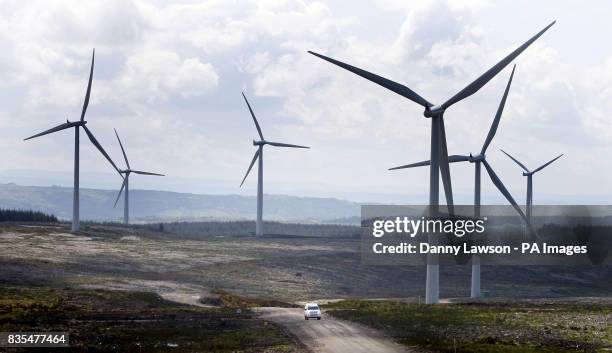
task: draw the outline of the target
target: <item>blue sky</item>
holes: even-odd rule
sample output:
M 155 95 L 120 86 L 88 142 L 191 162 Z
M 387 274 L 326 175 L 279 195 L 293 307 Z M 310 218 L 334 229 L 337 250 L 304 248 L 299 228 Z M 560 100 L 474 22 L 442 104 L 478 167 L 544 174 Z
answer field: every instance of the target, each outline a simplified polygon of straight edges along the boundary
M 445 100 L 554 19 L 559 22 L 518 58 L 516 74 L 498 133 L 488 153 L 490 162 L 518 200 L 524 199 L 525 181 L 519 169 L 498 150 L 502 147 L 534 168 L 562 152 L 566 156 L 534 178 L 535 197 L 545 194 L 548 201 L 573 195 L 612 194 L 609 140 L 612 134 L 608 112 L 612 109 L 612 44 L 608 39 L 610 2 L 446 1 L 401 1 L 321 2 L 271 0 L 174 2 L 121 1 L 95 2 L 2 1 L 0 32 L 0 147 L 4 151 L 0 181 L 10 180 L 69 184 L 72 167 L 72 133 L 66 132 L 26 142 L 22 138 L 80 115 L 92 46 L 97 54 L 88 125 L 117 162 L 123 164 L 113 128 L 119 131 L 133 167 L 169 174 L 165 180 L 140 176 L 131 183 L 133 188 L 157 188 L 181 191 L 254 194 L 256 178 L 250 178 L 242 189 L 237 188 L 254 152 L 252 140 L 257 134 L 239 92 L 246 92 L 268 139 L 312 146 L 310 151 L 267 148 L 265 156 L 265 192 L 383 200 L 387 194 L 409 195 L 415 203 L 427 191 L 427 169 L 387 172 L 388 167 L 428 158 L 429 124 L 418 105 L 305 53 L 307 49 L 318 51 L 403 83 L 435 102 Z M 449 109 L 445 117 L 450 154 L 479 151 L 510 73 L 510 66 L 476 94 Z M 82 135 L 82 185 L 112 188 L 116 180 L 104 160 Z M 452 167 L 454 189 L 468 201 L 472 192 L 473 167 L 466 164 Z M 485 199 L 497 200 L 497 192 L 483 174 Z

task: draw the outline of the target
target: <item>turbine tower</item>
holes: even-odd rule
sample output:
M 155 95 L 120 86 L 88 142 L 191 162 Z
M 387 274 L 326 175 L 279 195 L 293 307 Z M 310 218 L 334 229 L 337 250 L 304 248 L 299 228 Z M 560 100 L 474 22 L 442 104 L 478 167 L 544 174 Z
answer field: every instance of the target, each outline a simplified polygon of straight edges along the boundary
M 50 129 L 35 135 L 28 137 L 23 141 L 71 128 L 75 128 L 74 159 L 74 177 L 73 200 L 73 206 L 72 231 L 77 231 L 80 229 L 79 212 L 79 128 L 83 128 L 91 142 L 110 163 L 118 173 L 120 171 L 106 152 L 91 132 L 86 125 L 85 115 L 89 102 L 91 90 L 93 73 L 94 67 L 95 49 L 93 51 L 89 79 L 87 89 L 81 115 L 80 120 L 73 122 L 66 120 L 66 122 Z
M 500 150 L 516 163 L 524 170 L 523 175 L 527 177 L 527 186 L 526 205 L 527 223 L 529 227 L 531 227 L 532 209 L 532 197 L 533 189 L 532 178 L 534 174 L 543 169 L 564 155 L 562 154 L 551 160 L 532 171 L 529 170 L 525 165 L 520 162 L 515 158 L 503 150 Z
M 251 163 L 240 185 L 242 186 L 253 166 L 258 159 L 258 171 L 257 194 L 257 209 L 256 232 L 256 236 L 263 236 L 263 223 L 262 219 L 263 205 L 263 148 L 265 145 L 269 145 L 277 147 L 302 148 L 308 148 L 310 147 L 290 144 L 266 141 L 253 111 L 244 93 L 242 93 L 244 99 L 255 124 L 260 139 L 259 141 L 253 140 L 253 145 L 258 147 L 255 153 Z
M 127 168 L 119 171 L 120 174 L 124 174 L 123 178 L 123 182 L 120 190 L 118 194 L 115 202 L 114 207 L 116 207 L 118 201 L 124 189 L 125 189 L 124 200 L 124 215 L 123 222 L 125 225 L 129 224 L 129 177 L 131 173 L 145 175 L 164 176 L 163 174 L 159 174 L 155 173 L 136 170 L 132 170 L 127 157 L 123 145 L 115 128 L 114 130 L 126 163 Z
M 498 189 L 526 222 L 527 218 L 505 186 L 489 164 L 486 159 L 486 152 L 496 133 L 503 111 L 512 81 L 516 66 L 515 64 L 509 79 L 497 111 L 479 154 L 474 157 L 470 152 L 469 156 L 465 155 L 452 155 L 448 157 L 449 163 L 462 162 L 469 162 L 474 164 L 475 170 L 474 193 L 474 217 L 480 218 L 481 194 L 481 164 L 484 165 L 487 172 L 491 180 Z M 480 298 L 480 257 L 475 254 L 472 258 L 471 297 L 476 298 Z M 389 170 L 394 170 L 418 167 L 430 165 L 430 161 L 423 161 L 415 163 L 392 168 Z
M 430 175 L 429 204 L 431 215 L 435 217 L 438 213 L 439 197 L 439 173 L 441 174 L 447 203 L 451 212 L 453 205 L 452 189 L 443 116 L 445 111 L 454 104 L 474 94 L 487 83 L 552 26 L 556 22 L 554 21 L 547 26 L 479 77 L 441 105 L 434 105 L 424 98 L 406 86 L 353 66 L 311 51 L 309 53 L 343 68 L 390 90 L 424 107 L 424 116 L 431 119 L 430 163 Z M 429 254 L 427 263 L 426 288 L 425 302 L 429 304 L 439 302 L 439 266 L 436 259 L 437 255 Z M 435 236 L 430 235 L 428 242 L 432 243 L 436 241 Z

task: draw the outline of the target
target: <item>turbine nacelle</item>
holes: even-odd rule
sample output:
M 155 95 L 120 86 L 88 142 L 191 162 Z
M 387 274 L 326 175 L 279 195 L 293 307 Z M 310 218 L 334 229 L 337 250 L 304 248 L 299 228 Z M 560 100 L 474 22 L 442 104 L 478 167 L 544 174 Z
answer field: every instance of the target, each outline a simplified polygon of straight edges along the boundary
M 84 126 L 86 125 L 87 121 L 83 120 L 84 121 L 74 121 L 72 122 L 67 119 L 66 122 L 65 128 L 69 128 L 73 127 Z
M 446 108 L 440 105 L 436 105 L 434 106 L 430 106 L 426 107 L 423 113 L 424 117 L 430 118 L 442 116 Z
M 267 141 L 263 140 L 258 140 L 260 141 L 254 140 L 253 141 L 253 145 L 256 146 L 262 146 L 267 144 Z
M 486 156 L 483 154 L 479 154 L 475 156 L 470 153 L 468 159 L 469 162 L 472 163 L 481 162 L 485 160 Z

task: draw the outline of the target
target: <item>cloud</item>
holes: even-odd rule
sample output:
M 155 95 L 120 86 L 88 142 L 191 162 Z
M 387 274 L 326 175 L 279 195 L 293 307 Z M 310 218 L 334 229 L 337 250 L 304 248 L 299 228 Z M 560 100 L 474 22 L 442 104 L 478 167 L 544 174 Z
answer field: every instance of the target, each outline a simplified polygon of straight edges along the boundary
M 348 23 L 350 19 L 333 17 L 326 3 L 317 1 L 248 1 L 232 4 L 222 1 L 206 1 L 198 3 L 185 3 L 169 5 L 160 11 L 159 26 L 168 27 L 179 38 L 191 45 L 208 53 L 217 53 L 258 42 L 264 38 L 292 38 L 301 37 L 305 34 L 320 38 L 332 35 Z
M 388 192 L 420 192 L 425 171 L 387 173 L 387 167 L 429 158 L 430 121 L 422 116 L 422 107 L 305 52 L 315 50 L 407 85 L 434 103 L 443 102 L 540 29 L 546 11 L 537 6 L 520 29 L 513 20 L 522 15 L 485 1 L 381 1 L 356 3 L 284 0 L 227 2 L 221 0 L 165 2 L 134 0 L 102 2 L 52 1 L 5 1 L 0 16 L 0 105 L 0 138 L 17 144 L 16 138 L 57 124 L 65 118 L 78 118 L 83 100 L 92 47 L 96 47 L 96 65 L 89 116 L 92 129 L 114 157 L 120 157 L 111 128 L 117 127 L 130 148 L 131 159 L 162 172 L 167 169 L 184 176 L 208 176 L 226 180 L 240 179 L 251 158 L 255 132 L 239 92 L 245 89 L 268 138 L 313 146 L 297 156 L 293 151 L 271 151 L 266 157 L 266 180 L 290 180 L 301 186 L 309 183 L 336 184 L 355 191 L 372 186 Z M 570 150 L 586 154 L 605 150 L 605 143 L 612 135 L 608 114 L 612 109 L 612 58 L 592 58 L 590 65 L 567 61 L 565 43 L 558 44 L 566 30 L 561 21 L 518 58 L 516 74 L 500 128 L 489 151 L 501 176 L 515 172 L 494 151 L 503 146 L 538 162 L 559 150 Z M 445 119 L 450 153 L 478 152 L 488 130 L 511 70 L 509 66 L 476 94 L 448 109 Z M 15 167 L 23 167 L 37 160 L 52 161 L 43 166 L 70 169 L 70 157 L 60 136 L 15 147 L 10 159 Z M 469 189 L 463 179 L 473 177 L 460 167 L 453 167 L 458 190 Z M 585 178 L 584 189 L 603 184 L 597 175 L 569 174 Z M 105 172 L 108 167 L 103 159 L 91 156 L 90 168 Z M 561 185 L 563 178 L 546 184 L 587 192 L 577 186 Z M 609 166 L 602 166 L 602 175 L 612 171 Z M 265 189 L 275 191 L 273 181 Z M 14 116 L 18 124 L 5 121 Z
M 128 58 L 122 71 L 116 81 L 120 88 L 123 98 L 142 99 L 150 103 L 158 99 L 164 100 L 174 96 L 190 97 L 200 95 L 218 86 L 219 76 L 211 64 L 202 62 L 197 58 L 191 58 L 181 59 L 175 52 L 159 50 L 147 50 L 136 53 Z

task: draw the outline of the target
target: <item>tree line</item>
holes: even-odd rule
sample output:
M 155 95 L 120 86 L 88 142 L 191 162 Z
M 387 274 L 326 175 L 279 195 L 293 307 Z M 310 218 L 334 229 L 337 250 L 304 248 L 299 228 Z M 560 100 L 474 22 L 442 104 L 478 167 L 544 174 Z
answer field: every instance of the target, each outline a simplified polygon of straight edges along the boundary
M 207 221 L 203 222 L 169 222 L 147 224 L 138 226 L 153 230 L 193 237 L 230 236 L 249 236 L 254 235 L 255 225 L 255 221 Z M 359 238 L 361 230 L 358 226 L 330 224 L 304 224 L 296 223 L 264 222 L 265 234 L 273 236 L 293 236 L 314 237 Z
M 0 222 L 7 222 L 11 221 L 22 222 L 38 222 L 55 223 L 59 221 L 56 216 L 51 214 L 47 214 L 39 211 L 28 210 L 14 209 L 4 209 L 0 208 Z

